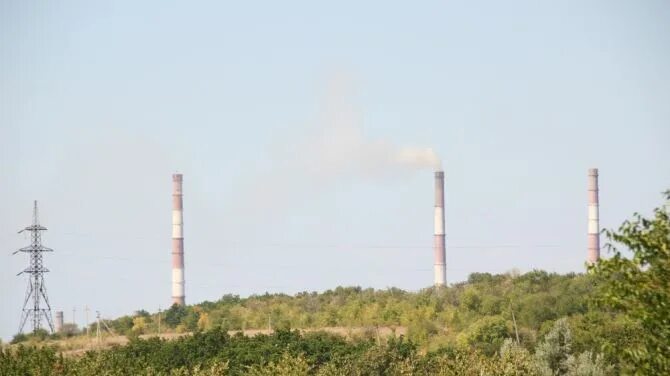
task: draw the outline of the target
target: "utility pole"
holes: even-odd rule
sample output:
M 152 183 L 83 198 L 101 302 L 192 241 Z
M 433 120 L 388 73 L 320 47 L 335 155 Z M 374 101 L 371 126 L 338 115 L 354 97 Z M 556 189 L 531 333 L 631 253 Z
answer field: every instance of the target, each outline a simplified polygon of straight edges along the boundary
M 158 335 L 160 338 L 161 334 L 161 308 L 159 305 L 158 312 Z
M 98 311 L 96 311 L 97 326 L 96 333 L 96 339 L 99 346 L 101 342 L 100 319 L 100 312 Z
M 73 307 L 72 311 L 73 313 L 72 321 L 73 327 L 76 327 L 76 322 L 75 317 L 76 307 Z
M 85 318 L 85 333 L 88 337 L 89 333 L 89 327 L 88 329 L 89 323 L 88 317 L 89 311 L 89 309 L 87 305 L 84 306 Z
M 41 329 L 42 316 L 47 323 L 51 332 L 54 332 L 50 306 L 44 281 L 44 273 L 50 272 L 43 264 L 43 252 L 52 252 L 52 249 L 42 246 L 41 241 L 41 232 L 48 229 L 40 225 L 39 221 L 37 201 L 34 201 L 33 216 L 33 221 L 31 225 L 18 232 L 21 233 L 25 231 L 30 232 L 31 244 L 14 252 L 13 254 L 20 252 L 28 253 L 30 256 L 30 266 L 16 275 L 25 273 L 30 275 L 29 279 L 29 283 L 24 301 L 19 328 L 21 334 L 29 316 L 32 320 L 33 332 Z M 32 307 L 29 306 L 29 302 L 32 297 Z M 40 305 L 42 300 L 46 307 Z
M 511 301 L 510 302 L 510 309 L 513 321 L 514 328 L 515 332 L 517 346 L 519 343 L 519 337 L 517 325 L 515 318 L 514 312 Z

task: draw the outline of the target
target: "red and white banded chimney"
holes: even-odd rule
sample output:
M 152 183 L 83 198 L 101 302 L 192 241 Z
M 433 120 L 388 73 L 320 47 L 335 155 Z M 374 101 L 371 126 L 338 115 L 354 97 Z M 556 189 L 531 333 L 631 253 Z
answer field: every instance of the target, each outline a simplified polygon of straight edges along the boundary
M 592 264 L 598 261 L 600 257 L 600 239 L 599 216 L 599 198 L 598 175 L 598 169 L 593 168 L 588 170 L 588 246 L 587 263 Z
M 445 223 L 444 200 L 444 171 L 435 171 L 435 196 L 434 219 L 434 282 L 435 286 L 442 286 L 446 285 L 446 261 L 445 238 Z
M 185 291 L 184 268 L 184 249 L 183 226 L 183 211 L 182 174 L 173 174 L 173 203 L 172 220 L 173 224 L 172 235 L 172 298 L 173 304 L 185 305 Z

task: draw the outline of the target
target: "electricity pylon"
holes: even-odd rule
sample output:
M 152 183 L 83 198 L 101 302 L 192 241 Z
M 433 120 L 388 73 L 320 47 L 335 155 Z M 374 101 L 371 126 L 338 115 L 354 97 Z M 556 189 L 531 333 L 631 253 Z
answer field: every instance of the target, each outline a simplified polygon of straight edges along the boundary
M 31 244 L 14 252 L 13 254 L 20 252 L 28 253 L 30 257 L 30 266 L 16 275 L 20 275 L 24 273 L 29 274 L 29 285 L 27 289 L 22 311 L 22 315 L 19 328 L 19 333 L 22 333 L 28 318 L 32 318 L 32 324 L 34 333 L 41 328 L 42 316 L 48 325 L 51 332 L 54 332 L 50 306 L 44 281 L 44 273 L 50 272 L 43 264 L 43 252 L 52 252 L 52 249 L 42 246 L 41 241 L 41 232 L 48 229 L 39 224 L 38 210 L 37 201 L 34 201 L 33 220 L 32 225 L 25 228 L 18 233 L 26 231 L 31 233 Z M 40 305 L 41 301 L 44 301 L 45 308 Z M 32 304 L 28 303 L 32 300 Z

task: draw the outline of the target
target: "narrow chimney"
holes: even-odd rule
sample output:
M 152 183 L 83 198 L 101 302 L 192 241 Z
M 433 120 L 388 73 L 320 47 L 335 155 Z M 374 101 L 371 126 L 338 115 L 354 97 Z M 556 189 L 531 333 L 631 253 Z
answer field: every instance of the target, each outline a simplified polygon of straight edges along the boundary
M 592 264 L 598 261 L 600 257 L 600 243 L 599 210 L 599 199 L 598 176 L 598 169 L 594 168 L 588 170 L 588 249 L 587 260 L 588 264 Z
M 173 174 L 173 203 L 172 220 L 173 224 L 172 237 L 172 296 L 173 304 L 185 305 L 184 257 L 183 234 L 183 205 L 182 182 L 182 174 Z
M 55 314 L 55 332 L 58 333 L 62 332 L 63 328 L 64 320 L 64 316 L 63 311 L 56 311 Z
M 445 230 L 444 196 L 444 171 L 435 171 L 435 197 L 434 220 L 434 282 L 435 286 L 442 286 L 446 285 L 446 269 Z

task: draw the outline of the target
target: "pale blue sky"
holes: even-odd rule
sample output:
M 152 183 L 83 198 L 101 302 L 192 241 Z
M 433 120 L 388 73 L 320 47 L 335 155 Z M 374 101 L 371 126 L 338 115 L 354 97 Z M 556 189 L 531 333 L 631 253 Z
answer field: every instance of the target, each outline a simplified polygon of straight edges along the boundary
M 43 222 L 49 229 L 43 241 L 57 252 L 46 256 L 48 288 L 53 310 L 64 310 L 69 322 L 73 305 L 80 324 L 84 304 L 108 317 L 170 305 L 171 172 L 184 172 L 185 210 L 186 302 L 218 299 L 221 295 L 322 290 L 342 285 L 415 290 L 432 284 L 433 181 L 430 169 L 405 169 L 367 161 L 364 149 L 383 141 L 385 145 L 431 147 L 440 155 L 446 170 L 448 282 L 462 281 L 471 272 L 543 269 L 557 272 L 582 271 L 586 250 L 586 174 L 589 167 L 601 168 L 601 226 L 613 228 L 635 211 L 648 212 L 670 185 L 670 5 L 667 1 L 343 2 L 138 2 L 49 2 L 3 1 L 0 5 L 0 192 L 0 338 L 16 333 L 26 281 L 14 275 L 28 264 L 25 255 L 10 255 L 28 241 L 15 232 L 30 222 L 32 199 L 40 200 Z

